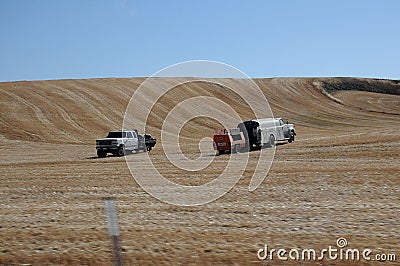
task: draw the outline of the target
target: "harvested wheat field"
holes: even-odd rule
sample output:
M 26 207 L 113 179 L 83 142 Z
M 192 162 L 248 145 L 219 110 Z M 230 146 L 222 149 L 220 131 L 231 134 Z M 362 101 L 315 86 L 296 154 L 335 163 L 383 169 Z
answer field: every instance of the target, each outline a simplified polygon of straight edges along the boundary
M 134 180 L 123 157 L 96 158 L 94 140 L 105 136 L 108 131 L 121 128 L 125 110 L 132 93 L 145 79 L 134 78 L 17 82 L 0 83 L 0 143 L 1 147 L 0 202 L 0 265 L 112 265 L 112 242 L 108 234 L 103 197 L 114 196 L 118 214 L 122 251 L 123 265 L 265 265 L 340 265 L 400 265 L 400 81 L 347 78 L 284 78 L 255 80 L 267 98 L 275 117 L 283 117 L 296 126 L 297 134 L 295 143 L 278 145 L 272 167 L 267 177 L 258 189 L 251 192 L 247 190 L 260 151 L 250 152 L 250 161 L 243 176 L 233 189 L 224 196 L 208 204 L 194 207 L 182 207 L 166 204 L 147 194 Z M 149 131 L 159 140 L 150 156 L 156 167 L 174 182 L 189 185 L 198 185 L 212 180 L 226 165 L 229 158 L 240 154 L 215 157 L 212 165 L 199 172 L 186 172 L 170 165 L 164 154 L 160 140 L 161 125 L 169 111 L 182 100 L 201 95 L 218 98 L 234 107 L 243 119 L 252 119 L 248 106 L 236 95 L 224 88 L 201 82 L 194 82 L 177 87 L 162 97 L 154 108 L 148 124 Z M 300 261 L 275 259 L 267 261 L 258 260 L 257 253 L 266 243 L 269 248 L 289 250 L 293 248 L 321 250 L 330 246 L 337 247 L 336 242 L 341 236 L 347 240 L 349 249 L 372 249 L 371 259 L 376 254 L 395 254 L 397 261 L 378 262 L 370 260 L 348 261 L 344 260 Z M 198 118 L 187 123 L 181 132 L 182 149 L 185 154 L 196 157 L 198 141 L 205 136 L 212 137 L 215 128 L 219 126 L 216 121 Z M 144 153 L 130 155 L 140 168 Z

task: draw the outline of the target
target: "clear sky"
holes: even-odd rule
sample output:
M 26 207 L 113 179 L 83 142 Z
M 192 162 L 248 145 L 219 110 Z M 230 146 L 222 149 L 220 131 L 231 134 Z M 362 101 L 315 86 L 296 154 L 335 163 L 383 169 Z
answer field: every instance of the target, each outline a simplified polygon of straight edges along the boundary
M 270 1 L 266 0 L 240 1 L 236 0 L 166 1 L 139 0 L 135 1 L 123 0 L 68 0 L 63 1 L 45 0 L 0 0 L 0 81 L 106 77 L 139 77 L 148 76 L 167 66 L 184 61 L 200 59 L 218 61 L 234 66 L 252 77 L 285 77 L 350 76 L 400 79 L 400 1 L 394 0 L 280 0 Z

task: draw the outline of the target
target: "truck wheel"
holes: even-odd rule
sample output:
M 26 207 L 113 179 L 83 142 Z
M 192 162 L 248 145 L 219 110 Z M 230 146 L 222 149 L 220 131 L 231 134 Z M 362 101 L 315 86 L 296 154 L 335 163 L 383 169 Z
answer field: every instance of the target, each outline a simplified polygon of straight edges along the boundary
M 238 144 L 236 144 L 233 150 L 233 153 L 240 153 L 240 145 Z
M 125 155 L 124 148 L 122 147 L 120 147 L 117 152 L 117 156 L 119 156 L 120 157 Z
M 105 151 L 101 150 L 97 150 L 97 154 L 99 158 L 103 158 L 106 157 L 107 153 Z
M 290 143 L 294 142 L 295 138 L 294 132 L 292 131 L 291 131 L 289 140 L 287 141 Z
M 275 144 L 275 139 L 274 135 L 271 134 L 269 140 L 268 146 L 271 147 L 273 147 Z

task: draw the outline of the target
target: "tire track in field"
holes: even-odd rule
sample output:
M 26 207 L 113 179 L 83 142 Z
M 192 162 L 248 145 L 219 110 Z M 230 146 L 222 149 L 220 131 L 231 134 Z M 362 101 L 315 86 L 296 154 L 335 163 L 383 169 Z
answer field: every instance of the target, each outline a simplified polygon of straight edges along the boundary
M 116 89 L 114 89 L 113 88 L 111 97 L 107 98 L 103 97 L 107 93 L 103 93 L 105 92 L 99 93 L 99 87 L 94 87 L 92 90 L 92 86 L 90 83 L 88 84 L 81 84 L 80 87 L 87 85 L 85 86 L 89 89 L 79 91 L 83 94 L 85 94 L 89 97 L 86 99 L 92 99 L 93 102 L 95 102 L 94 106 L 104 106 L 106 102 L 107 103 L 110 103 L 113 107 L 108 110 L 120 119 L 121 123 L 119 126 L 120 129 L 122 127 L 122 123 L 125 110 L 129 100 L 129 98 L 122 96 L 123 94 L 120 93 L 120 90 Z M 123 103 L 121 99 L 123 99 L 125 108 L 124 107 L 122 113 L 120 109 L 121 108 L 114 107 L 114 106 L 111 101 L 115 101 Z M 122 95 L 119 97 L 116 94 Z
M 61 134 L 67 139 L 74 140 L 74 138 L 73 138 L 64 132 L 59 129 L 55 124 L 50 121 L 41 109 L 21 96 L 17 95 L 17 94 L 10 91 L 4 90 L 2 91 L 19 102 L 27 106 L 33 110 L 38 120 L 45 125 L 55 133 L 53 134 Z
M 60 105 L 48 98 L 44 96 L 36 91 L 32 91 L 33 94 L 42 99 L 44 100 L 42 101 L 51 106 L 57 111 L 59 112 L 61 116 L 64 120 L 66 122 L 73 127 L 79 131 L 84 132 L 88 134 L 90 134 L 90 132 L 81 126 L 76 122 L 75 122 L 65 109 Z
M 83 110 L 83 113 L 87 113 L 94 118 L 102 123 L 106 123 L 110 125 L 116 126 L 116 122 L 112 119 L 107 116 L 106 113 L 108 112 L 101 112 L 99 108 L 95 105 L 91 104 L 91 99 L 90 99 L 86 96 L 82 95 L 79 91 L 68 89 L 60 86 L 52 85 L 54 84 L 50 85 L 50 86 L 57 90 L 62 91 L 76 102 L 80 102 L 81 103 L 76 105 L 80 106 L 84 106 L 88 110 Z M 103 104 L 99 106 L 103 106 L 105 104 Z M 91 127 L 93 123 L 89 126 Z

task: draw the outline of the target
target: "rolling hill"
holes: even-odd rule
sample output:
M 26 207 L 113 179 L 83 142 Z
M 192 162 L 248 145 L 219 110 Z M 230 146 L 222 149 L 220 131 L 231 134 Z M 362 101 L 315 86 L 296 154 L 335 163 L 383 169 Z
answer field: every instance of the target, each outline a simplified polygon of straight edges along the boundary
M 96 158 L 94 140 L 104 136 L 108 130 L 121 129 L 125 111 L 131 96 L 144 80 L 143 78 L 101 79 L 9 82 L 0 83 L 0 218 L 0 265 L 110 265 L 112 261 L 111 244 L 105 219 L 103 197 L 114 196 L 118 211 L 123 259 L 127 265 L 209 265 L 263 265 L 257 258 L 257 251 L 266 244 L 272 248 L 312 248 L 320 250 L 335 245 L 339 237 L 346 238 L 351 248 L 371 248 L 376 252 L 397 253 L 400 247 L 400 226 L 398 221 L 400 166 L 400 81 L 354 78 L 290 78 L 254 79 L 267 98 L 275 117 L 283 117 L 296 125 L 297 137 L 295 143 L 278 145 L 272 167 L 263 183 L 253 192 L 248 191 L 248 184 L 260 157 L 260 150 L 249 153 L 249 162 L 239 182 L 226 195 L 208 204 L 194 207 L 180 207 L 166 204 L 147 194 L 133 178 L 124 159 L 120 157 Z M 215 128 L 221 127 L 217 121 L 205 118 L 192 119 L 181 130 L 183 147 L 190 147 L 183 151 L 201 160 L 212 158 L 213 163 L 200 172 L 183 171 L 172 165 L 164 155 L 160 138 L 161 126 L 168 113 L 180 102 L 195 96 L 206 96 L 220 99 L 236 110 L 242 119 L 252 119 L 252 113 L 241 97 L 223 86 L 199 81 L 180 85 L 161 97 L 154 107 L 148 120 L 148 129 L 159 141 L 150 155 L 156 168 L 172 181 L 188 185 L 197 185 L 211 180 L 225 168 L 230 158 L 241 158 L 241 154 L 214 157 L 212 153 L 198 157 L 198 141 L 205 137 L 211 137 Z M 352 261 L 334 260 L 329 265 L 373 265 L 372 261 Z M 143 168 L 144 153 L 130 155 L 136 169 Z M 272 265 L 298 265 L 299 261 L 284 261 L 275 260 Z M 218 105 L 210 105 L 210 111 L 218 112 Z M 240 85 L 242 81 L 228 79 L 229 83 Z

